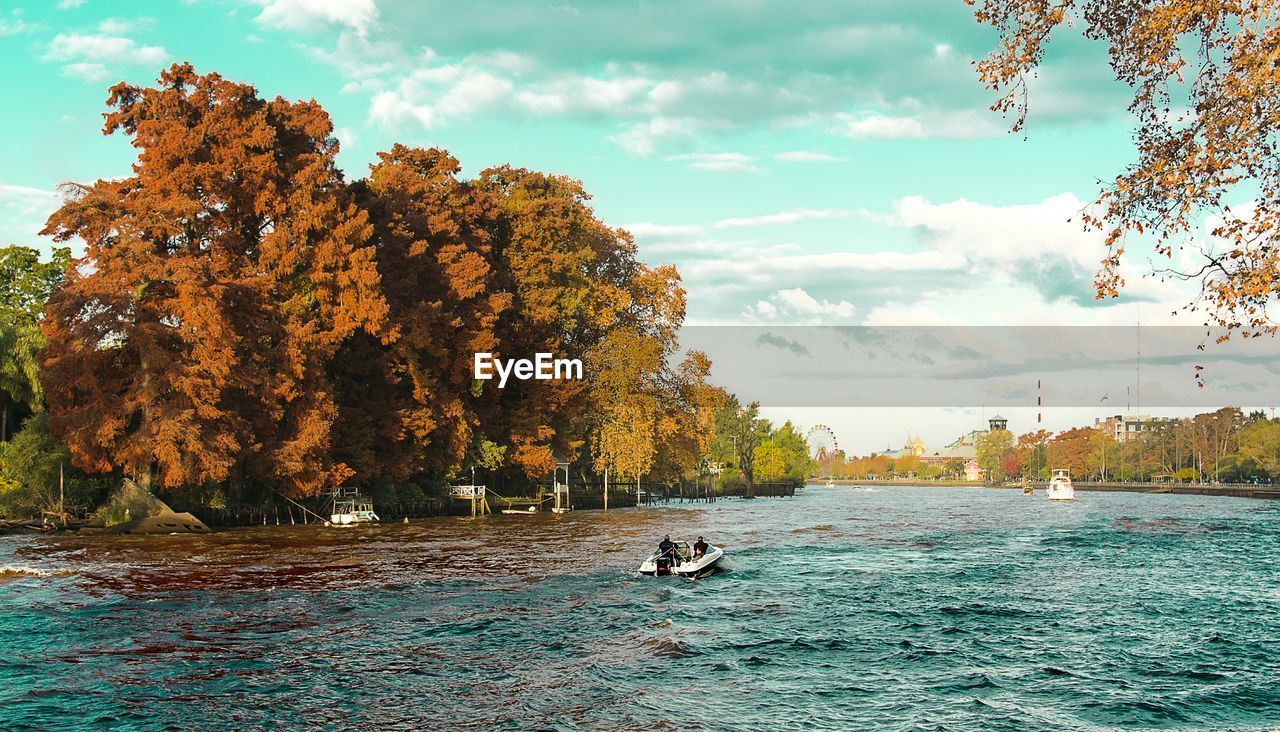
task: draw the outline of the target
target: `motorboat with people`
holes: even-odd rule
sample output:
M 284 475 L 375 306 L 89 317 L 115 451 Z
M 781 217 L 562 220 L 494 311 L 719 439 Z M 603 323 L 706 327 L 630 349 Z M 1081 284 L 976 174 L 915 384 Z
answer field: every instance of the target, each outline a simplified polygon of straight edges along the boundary
M 668 536 L 660 544 L 658 550 L 641 564 L 639 573 L 651 576 L 669 576 L 673 575 L 691 578 L 697 578 L 714 573 L 724 555 L 722 548 L 709 545 L 700 537 L 692 548 L 687 542 L 672 542 Z
M 1065 469 L 1054 469 L 1047 490 L 1047 496 L 1049 500 L 1062 501 L 1069 501 L 1074 500 L 1074 488 L 1069 474 L 1069 470 Z
M 358 488 L 348 487 L 340 487 L 334 491 L 330 520 L 330 525 L 344 527 L 367 523 L 379 522 L 380 518 L 376 514 L 372 500 L 360 494 Z

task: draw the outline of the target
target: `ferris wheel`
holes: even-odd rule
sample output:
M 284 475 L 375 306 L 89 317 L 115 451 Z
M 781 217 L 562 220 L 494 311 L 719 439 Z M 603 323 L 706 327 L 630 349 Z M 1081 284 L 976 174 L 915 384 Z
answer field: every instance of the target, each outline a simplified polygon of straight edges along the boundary
M 806 434 L 806 441 L 813 459 L 820 462 L 827 458 L 835 456 L 839 451 L 838 442 L 834 433 L 829 427 L 823 424 L 817 424 Z

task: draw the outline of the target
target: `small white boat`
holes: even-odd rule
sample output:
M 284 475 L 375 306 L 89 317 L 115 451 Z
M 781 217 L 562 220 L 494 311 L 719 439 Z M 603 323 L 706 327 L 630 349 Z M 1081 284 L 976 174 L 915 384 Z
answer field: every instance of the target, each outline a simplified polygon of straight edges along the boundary
M 834 480 L 828 479 L 826 482 L 825 486 L 829 488 L 835 487 L 835 483 Z
M 1074 488 L 1069 473 L 1068 469 L 1055 469 L 1049 482 L 1047 492 L 1048 500 L 1065 501 L 1069 501 L 1074 500 Z
M 716 571 L 718 564 L 725 554 L 721 548 L 709 545 L 702 556 L 694 557 L 690 545 L 686 542 L 676 542 L 673 553 L 666 555 L 656 552 L 642 563 L 639 569 L 640 574 L 655 576 L 667 576 L 674 575 L 693 578 L 704 576 Z
M 526 510 L 512 509 L 503 509 L 500 513 L 507 515 L 536 515 L 538 512 L 538 507 L 531 505 Z
M 376 522 L 380 521 L 371 500 L 359 494 L 358 489 L 343 487 L 335 490 L 331 512 L 330 521 L 331 525 L 341 527 Z

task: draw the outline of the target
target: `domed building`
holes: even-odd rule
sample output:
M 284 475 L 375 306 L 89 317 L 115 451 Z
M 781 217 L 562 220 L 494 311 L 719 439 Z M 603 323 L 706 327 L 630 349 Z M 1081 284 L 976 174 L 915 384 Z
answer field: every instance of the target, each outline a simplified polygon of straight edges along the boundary
M 944 447 L 928 447 L 919 435 L 908 438 L 904 446 L 899 450 L 887 452 L 888 457 L 896 459 L 913 455 L 926 464 L 941 465 L 952 462 L 963 463 L 966 480 L 975 481 L 982 479 L 983 470 L 977 464 L 976 442 L 978 437 L 989 432 L 1007 429 L 1007 420 L 998 414 L 988 420 L 988 429 L 975 429 L 961 435 Z

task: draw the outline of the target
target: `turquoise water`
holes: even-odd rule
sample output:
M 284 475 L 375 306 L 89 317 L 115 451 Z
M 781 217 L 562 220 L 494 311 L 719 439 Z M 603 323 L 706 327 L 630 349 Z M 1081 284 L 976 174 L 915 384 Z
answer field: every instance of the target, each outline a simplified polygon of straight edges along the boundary
M 1280 724 L 1280 506 L 1270 502 L 1191 496 L 1085 493 L 1073 504 L 1054 504 L 1010 490 L 810 487 L 797 497 L 554 516 L 442 519 L 351 530 L 293 527 L 229 531 L 208 537 L 0 538 L 0 564 L 48 575 L 8 574 L 0 589 L 0 722 L 4 729 L 69 728 L 94 724 L 121 729 L 361 728 L 366 729 L 938 729 L 1273 728 Z M 726 546 L 729 570 L 702 580 L 640 578 L 631 571 L 664 531 Z

